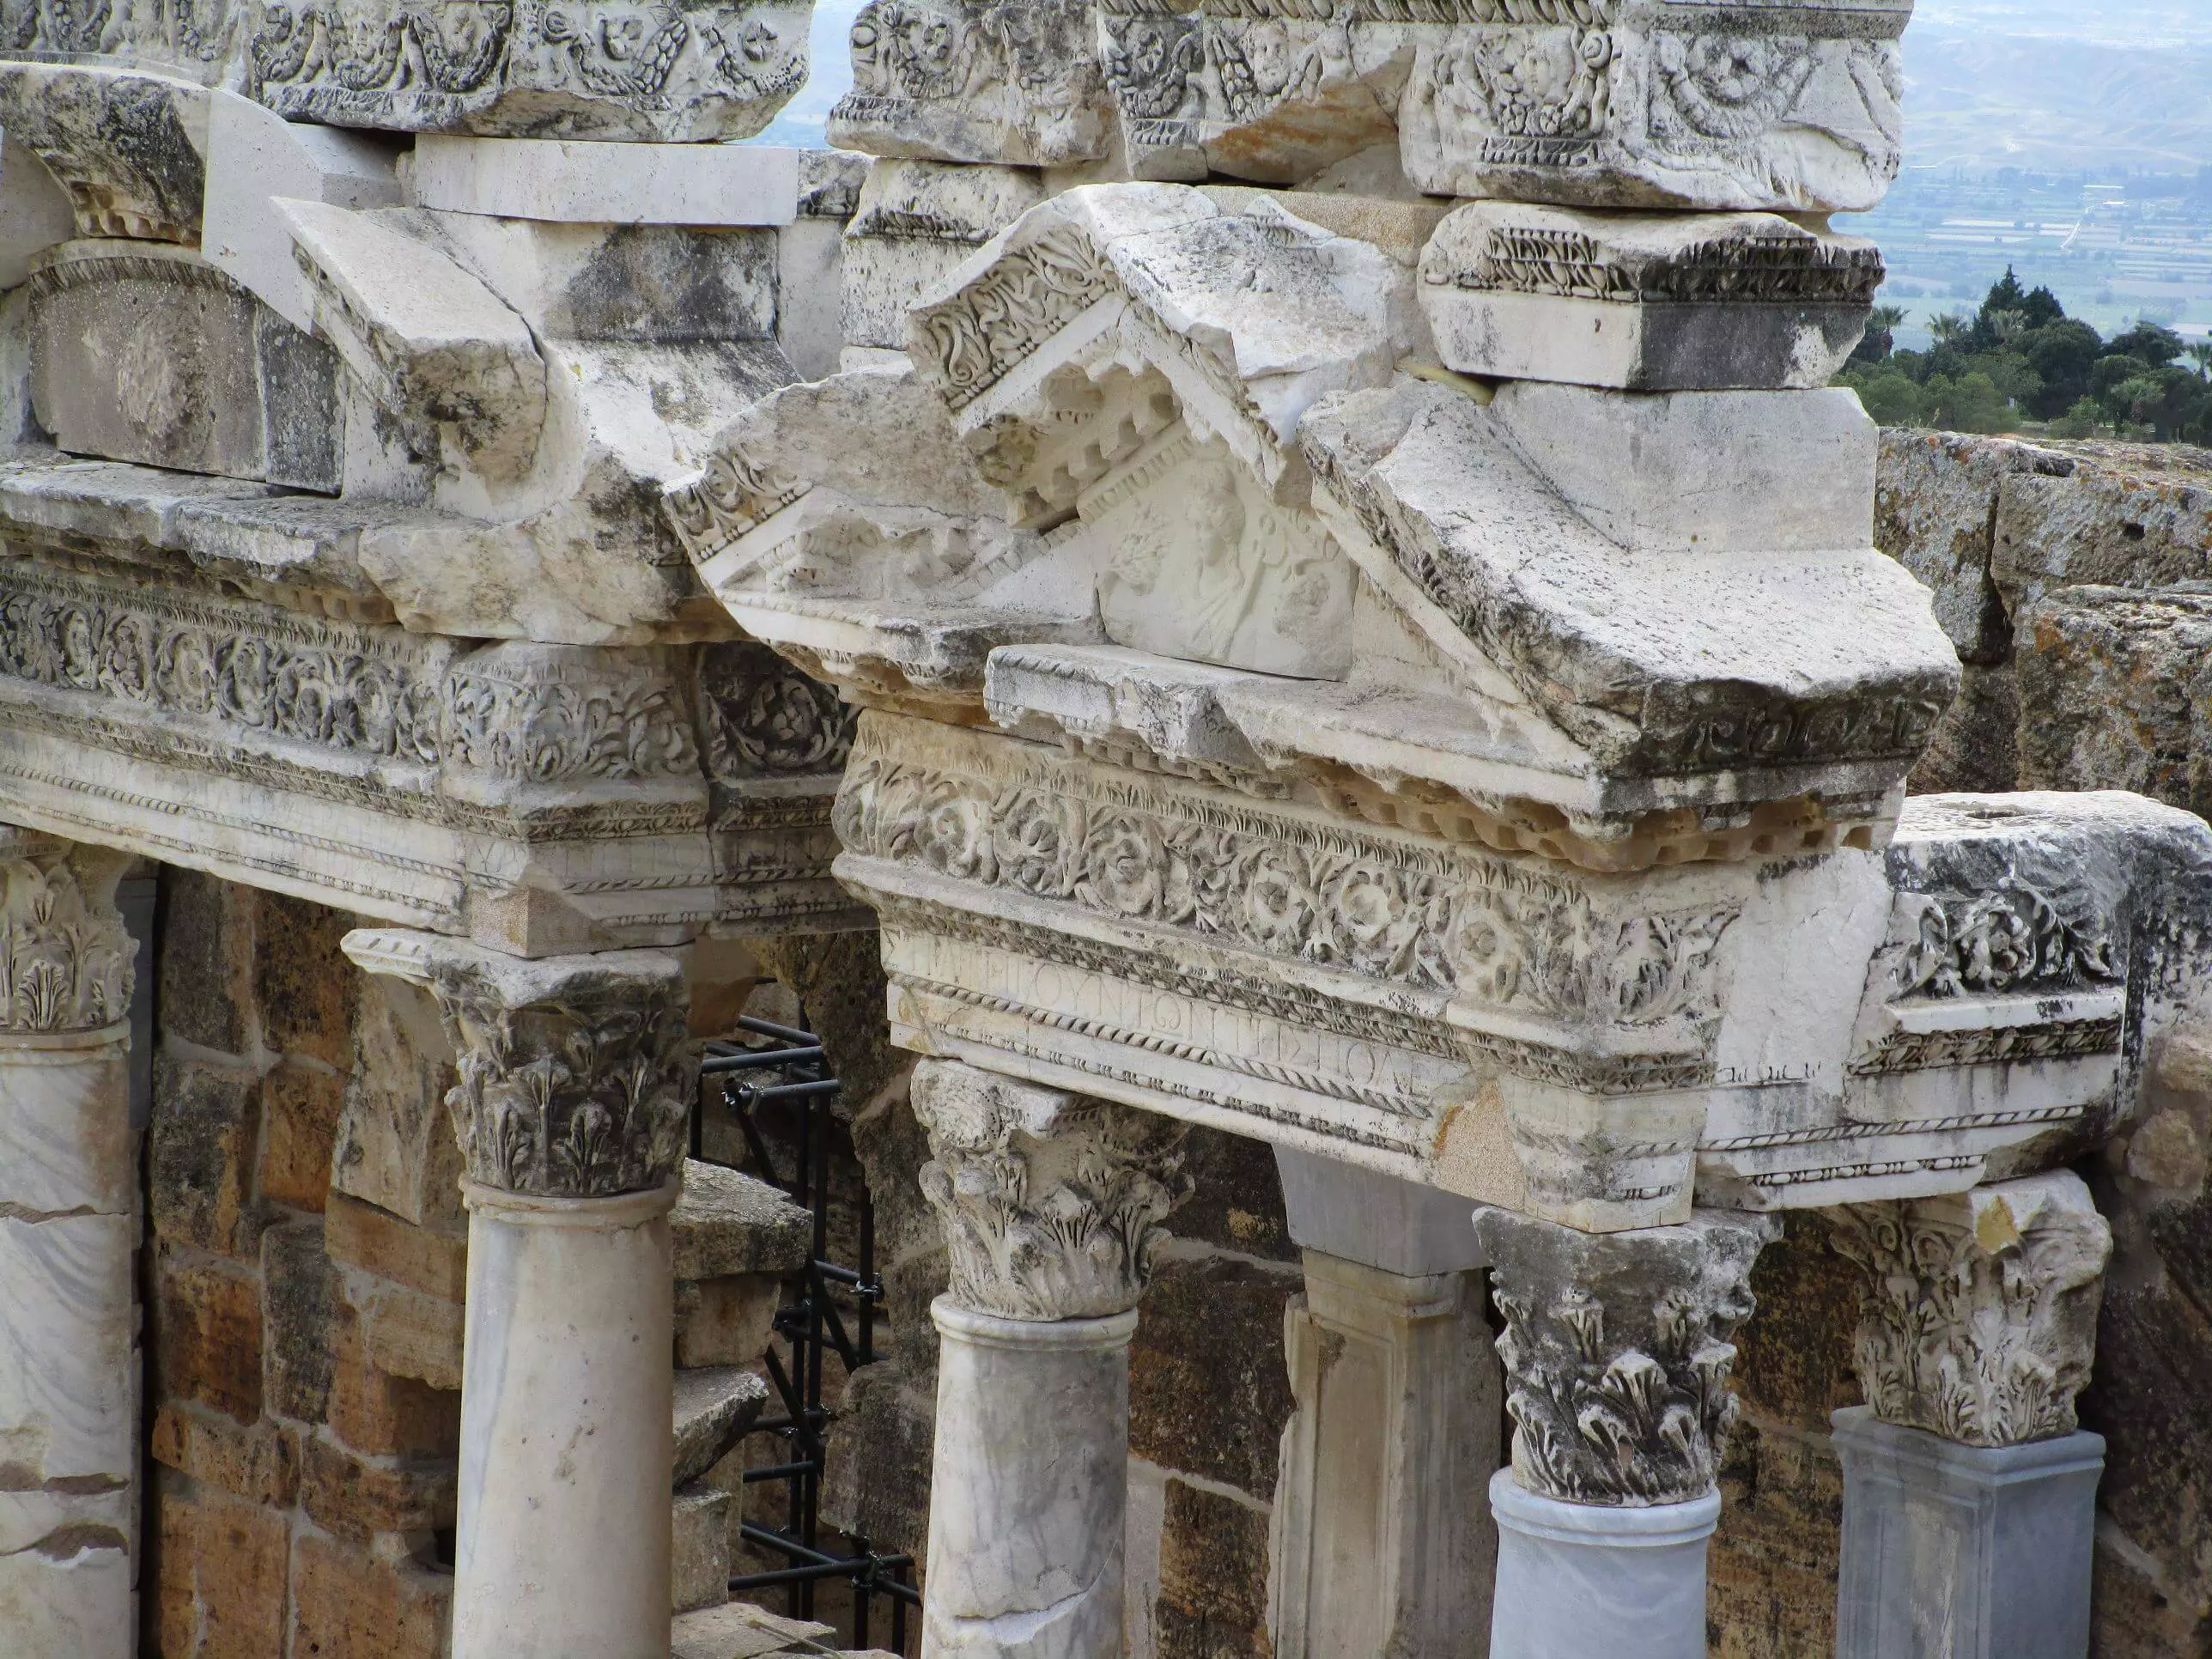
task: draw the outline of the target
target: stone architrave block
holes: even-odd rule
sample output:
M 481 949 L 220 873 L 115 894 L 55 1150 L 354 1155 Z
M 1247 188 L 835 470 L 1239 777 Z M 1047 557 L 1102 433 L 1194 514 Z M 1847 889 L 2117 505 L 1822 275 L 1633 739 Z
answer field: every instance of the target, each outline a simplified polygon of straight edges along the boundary
M 1805 228 L 1776 214 L 1627 215 L 1487 201 L 1458 208 L 1440 224 L 1422 255 L 1422 301 L 1442 361 L 1455 370 L 1508 380 L 1534 380 L 1648 392 L 1826 387 L 1860 339 L 1885 268 L 1872 242 Z
M 1045 198 L 1042 173 L 1031 167 L 957 166 L 927 161 L 883 160 L 871 167 L 843 237 L 842 316 L 845 345 L 905 350 L 907 313 L 941 283 L 980 246 Z
M 2105 1440 L 2094 1433 L 2075 1431 L 2026 1443 L 1987 1447 L 1961 1445 L 1917 1429 L 1887 1423 L 1864 1406 L 1836 1412 L 1833 1442 L 1844 1471 L 1844 1513 L 1836 1649 L 1838 1659 L 1887 1659 L 1906 1653 L 1925 1659 L 2077 1659 L 2091 1650 L 2092 1582 Z
M 1041 167 L 1102 160 L 1106 156 L 1113 111 L 1097 58 L 1092 10 L 1086 0 L 1040 0 L 1016 8 L 994 8 L 981 0 L 867 0 L 850 27 L 853 86 L 830 111 L 827 132 L 831 145 L 882 156 Z
M 1534 4 L 1454 6 L 1448 27 L 1425 33 L 1399 113 L 1406 173 L 1431 194 L 1545 202 L 1585 207 L 1802 212 L 1863 211 L 1876 206 L 1899 169 L 1902 154 L 1900 36 L 1912 13 L 1907 0 L 1771 0 L 1730 9 L 1683 0 L 1615 0 L 1603 6 L 1540 0 Z
M 313 327 L 312 306 L 286 222 L 271 204 L 276 198 L 324 203 L 353 210 L 394 206 L 402 199 L 392 142 L 379 135 L 286 121 L 262 106 L 231 92 L 211 88 L 208 116 L 208 149 L 201 244 L 204 258 L 298 330 Z
M 799 151 L 768 145 L 615 143 L 560 139 L 492 138 L 425 134 L 416 142 L 408 167 L 408 192 L 414 204 L 428 209 L 559 223 L 781 227 L 791 224 L 797 216 Z

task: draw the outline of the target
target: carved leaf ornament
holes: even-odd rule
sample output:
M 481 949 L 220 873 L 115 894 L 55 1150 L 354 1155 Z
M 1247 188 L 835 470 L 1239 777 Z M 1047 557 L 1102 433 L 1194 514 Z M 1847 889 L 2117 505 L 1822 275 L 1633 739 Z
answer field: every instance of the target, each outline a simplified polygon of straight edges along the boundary
M 99 1029 L 127 1018 L 135 975 L 136 947 L 116 914 L 100 915 L 88 901 L 58 846 L 51 854 L 11 857 L 0 861 L 0 1030 L 37 1033 Z
M 1091 799 L 1048 781 L 996 784 L 866 754 L 848 768 L 834 821 L 848 850 L 1127 920 L 1181 928 L 1244 947 L 1577 1021 L 1594 1017 L 1635 1026 L 1711 1015 L 1718 946 L 1735 910 L 1625 917 L 1602 915 L 1586 892 L 1541 872 L 1366 839 L 1347 831 L 1212 812 L 1166 799 L 1139 805 Z

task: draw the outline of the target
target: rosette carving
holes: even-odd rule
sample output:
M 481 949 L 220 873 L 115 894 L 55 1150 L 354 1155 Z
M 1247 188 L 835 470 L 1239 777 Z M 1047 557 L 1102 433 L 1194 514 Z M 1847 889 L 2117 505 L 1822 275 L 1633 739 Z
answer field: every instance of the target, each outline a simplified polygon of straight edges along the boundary
M 1036 1321 L 1103 1317 L 1134 1307 L 1151 1278 L 1154 1249 L 1168 1235 L 1161 1223 L 1190 1188 L 1180 1169 L 1184 1126 L 1152 1114 L 1021 1083 L 956 1062 L 925 1060 L 915 1071 L 911 1095 L 917 1116 L 929 1132 L 934 1159 L 921 1170 L 922 1189 L 940 1218 L 951 1261 L 951 1295 L 964 1307 L 1003 1317 Z
M 134 984 L 136 949 L 112 902 L 115 885 L 127 858 L 0 824 L 0 1032 L 40 1034 L 96 1030 L 126 1018 Z
M 432 990 L 456 1054 L 459 1082 L 447 1096 L 469 1179 L 510 1192 L 564 1197 L 607 1196 L 656 1188 L 674 1176 L 684 1152 L 698 1062 L 687 1028 L 688 1001 L 679 959 L 665 953 L 641 950 L 523 961 L 436 935 L 365 929 L 348 935 L 343 948 L 369 971 L 395 973 Z
M 1507 1411 L 1515 1425 L 1512 1464 L 1518 1484 L 1540 1496 L 1588 1504 L 1638 1507 L 1691 1501 L 1711 1491 L 1738 1409 L 1729 1382 L 1736 1352 L 1730 1338 L 1756 1308 L 1747 1279 L 1759 1250 L 1774 1236 L 1771 1224 L 1761 1217 L 1699 1211 L 1687 1224 L 1595 1236 L 1531 1217 L 1490 1208 L 1475 1223 L 1492 1265 L 1493 1297 L 1506 1327 L 1498 1344 L 1508 1376 Z

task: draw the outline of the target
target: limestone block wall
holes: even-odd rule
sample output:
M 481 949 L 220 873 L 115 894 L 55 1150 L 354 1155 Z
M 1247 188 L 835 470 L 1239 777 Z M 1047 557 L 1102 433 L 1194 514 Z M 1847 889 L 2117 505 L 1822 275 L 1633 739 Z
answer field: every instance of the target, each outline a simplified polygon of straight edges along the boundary
M 276 1659 L 375 1654 L 380 1659 L 439 1659 L 447 1650 L 456 1480 L 465 1240 L 434 1045 L 419 1054 L 414 1039 L 436 1032 L 434 1012 L 394 1005 L 393 981 L 368 981 L 338 953 L 350 916 L 178 869 L 162 872 L 155 1097 L 148 1149 L 152 1499 L 148 1525 L 148 1650 L 161 1659 Z M 356 1080 L 356 1054 L 373 1056 L 377 1098 Z
M 2180 447 L 2058 444 L 1897 430 L 1883 433 L 1876 528 L 1881 545 L 1936 592 L 1936 611 L 1966 665 L 1965 689 L 1912 781 L 1917 790 L 2133 789 L 2203 814 L 2212 811 L 2212 453 Z M 2115 1234 L 2092 1381 L 2080 1404 L 2081 1422 L 2109 1443 L 2100 1505 L 2093 1650 L 2103 1659 L 2160 1659 L 2212 1651 L 2212 1200 L 2205 1149 L 2212 1141 L 2212 1057 L 2176 1042 L 2154 1058 L 2149 1110 L 2081 1169 Z M 1850 1361 L 1857 1291 L 1813 1217 L 1791 1217 L 1787 1238 L 1764 1253 L 1753 1279 L 1761 1310 L 1741 1334 L 1743 1421 L 1723 1475 L 1727 1502 L 1711 1559 L 1711 1651 L 1724 1659 L 1790 1659 L 1832 1652 L 1842 1482 L 1827 1435 L 1829 1411 L 1858 1402 Z

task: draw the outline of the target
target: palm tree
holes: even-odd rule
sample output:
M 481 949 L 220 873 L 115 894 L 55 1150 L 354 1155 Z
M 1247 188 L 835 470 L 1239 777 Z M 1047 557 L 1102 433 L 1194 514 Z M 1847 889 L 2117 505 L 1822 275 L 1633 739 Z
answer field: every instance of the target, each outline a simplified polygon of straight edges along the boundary
M 1929 331 L 1936 343 L 1939 345 L 1956 344 L 1971 330 L 1974 319 L 1969 313 L 1954 311 L 1933 316 L 1929 321 Z
M 2190 345 L 2187 349 L 2187 356 L 2196 364 L 2201 377 L 2212 381 L 2212 338 Z
M 1869 331 L 1893 333 L 1906 321 L 1908 307 L 1893 305 L 1876 305 L 1872 309 L 1869 319 Z

